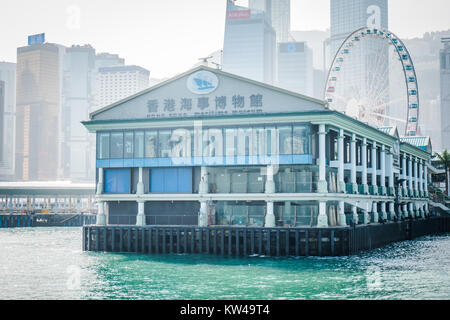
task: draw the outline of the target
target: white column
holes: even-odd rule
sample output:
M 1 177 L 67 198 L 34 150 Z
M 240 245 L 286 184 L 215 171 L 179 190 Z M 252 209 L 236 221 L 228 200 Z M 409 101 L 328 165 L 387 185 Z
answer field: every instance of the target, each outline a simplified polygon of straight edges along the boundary
M 357 194 L 358 190 L 357 179 L 356 160 L 356 142 L 357 142 L 355 134 L 352 134 L 351 147 L 351 174 L 352 192 Z
M 352 205 L 352 210 L 353 220 L 355 224 L 358 224 L 359 221 L 357 220 L 359 220 L 357 211 L 358 207 L 356 205 Z
M 407 195 L 407 172 L 407 167 L 406 154 L 403 154 L 402 160 L 402 164 L 403 172 L 402 176 L 404 180 L 402 184 L 402 192 L 401 196 L 403 196 Z
M 202 194 L 206 194 L 209 192 L 208 183 L 208 178 L 207 167 L 202 166 L 201 169 L 201 175 L 199 187 L 199 193 Z
M 394 195 L 395 193 L 394 180 L 393 161 L 393 156 L 392 149 L 390 149 L 388 157 L 388 167 L 389 177 L 388 184 L 389 182 L 390 195 Z
M 327 193 L 328 191 L 328 187 L 326 179 L 326 145 L 325 141 L 326 137 L 325 125 L 321 124 L 320 126 L 319 124 L 319 133 L 318 131 L 319 137 L 319 176 L 318 189 L 318 193 Z
M 386 186 L 385 182 L 386 174 L 386 153 L 385 146 L 383 145 L 381 146 L 380 161 L 380 168 L 381 172 L 380 177 L 380 185 L 382 189 L 382 195 L 386 195 Z
M 417 197 L 418 197 L 419 188 L 418 187 L 419 183 L 418 182 L 418 157 L 414 158 L 414 181 L 413 179 L 414 185 L 414 196 Z
M 373 221 L 374 223 L 378 223 L 379 221 L 379 217 L 377 209 L 377 202 L 373 202 L 372 205 Z
M 97 223 L 95 224 L 99 225 L 103 225 L 102 226 L 106 225 L 106 216 L 104 212 L 104 203 L 103 201 L 99 201 L 97 204 L 98 206 Z
M 424 194 L 425 192 L 424 196 L 427 197 L 428 197 L 428 170 L 427 163 L 425 163 L 424 168 Z
M 403 213 L 402 211 L 403 218 L 408 218 L 409 214 L 408 210 L 408 206 L 407 203 L 404 203 L 403 206 Z
M 265 218 L 265 227 L 270 227 L 268 228 L 275 227 L 275 220 L 274 209 L 274 205 L 272 201 L 267 201 L 267 210 Z
M 363 215 L 363 224 L 369 224 L 370 222 L 369 208 L 370 204 L 371 203 L 367 202 L 364 204 Z
M 381 218 L 383 221 L 387 221 L 388 220 L 387 215 L 386 206 L 386 202 L 382 202 L 381 205 Z
M 317 227 L 324 228 L 324 227 L 328 227 L 328 219 L 326 211 L 326 201 L 320 201 L 319 204 L 319 211 Z
M 340 201 L 339 204 L 339 225 L 342 226 L 347 226 L 345 212 L 345 205 L 344 201 Z
M 367 139 L 363 137 L 362 146 L 361 158 L 362 162 L 362 182 L 364 193 L 363 191 L 364 194 L 368 194 L 367 175 Z
M 409 215 L 413 218 L 415 218 L 414 209 L 414 204 L 415 203 L 411 202 L 409 204 Z
M 395 203 L 393 202 L 389 202 L 389 211 L 390 215 L 389 220 L 392 221 L 393 221 L 396 215 L 395 212 Z
M 375 141 L 373 141 L 372 148 L 372 180 L 373 192 L 376 196 L 378 194 L 377 179 L 377 145 Z M 378 222 L 378 221 L 379 220 L 375 221 Z
M 96 193 L 98 194 L 102 194 L 104 189 L 104 169 L 102 168 L 98 168 L 98 178 L 97 189 Z
M 144 190 L 143 175 L 143 168 L 141 167 L 139 167 L 139 179 L 137 185 L 136 194 L 140 195 L 144 194 Z
M 413 188 L 412 171 L 412 159 L 410 156 L 408 159 L 408 171 L 409 173 L 408 178 L 408 182 L 409 196 L 412 196 L 413 194 Z
M 139 226 L 144 226 L 146 225 L 145 206 L 145 201 L 139 200 L 138 203 L 138 213 L 136 219 L 136 225 Z
M 201 201 L 200 204 L 200 209 L 198 222 L 198 226 L 201 227 L 206 227 L 208 226 L 207 207 L 207 202 L 205 201 Z
M 419 161 L 419 177 L 418 175 L 419 181 L 418 180 L 419 188 L 419 193 L 420 197 L 422 197 L 424 196 L 423 179 L 423 172 L 424 174 L 423 167 L 423 161 L 421 158 Z
M 267 166 L 266 174 L 266 178 L 265 193 L 275 193 L 275 184 L 273 178 L 274 172 L 274 168 L 272 165 L 268 165 L 270 166 Z
M 339 130 L 338 143 L 338 179 L 339 187 L 338 192 L 342 192 L 344 193 L 346 192 L 346 188 L 344 180 L 344 141 L 345 137 L 343 128 Z

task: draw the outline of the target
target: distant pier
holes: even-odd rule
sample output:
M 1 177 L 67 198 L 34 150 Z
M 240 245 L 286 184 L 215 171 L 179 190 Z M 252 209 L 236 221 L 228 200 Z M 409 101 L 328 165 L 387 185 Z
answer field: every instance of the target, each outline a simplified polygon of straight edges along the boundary
M 20 228 L 43 227 L 80 227 L 85 225 L 89 225 L 95 223 L 96 217 L 95 215 L 87 214 L 16 214 L 12 215 L 0 215 L 0 228 Z
M 381 247 L 393 242 L 413 239 L 422 236 L 450 232 L 450 215 L 445 215 L 438 217 L 432 217 L 425 219 L 406 220 L 381 224 L 360 225 L 351 227 L 321 228 L 265 228 L 226 226 L 209 227 L 185 226 L 83 226 L 83 251 L 98 251 L 149 254 L 210 254 L 228 256 L 246 256 L 253 255 L 276 256 L 343 256 L 357 254 L 363 251 Z

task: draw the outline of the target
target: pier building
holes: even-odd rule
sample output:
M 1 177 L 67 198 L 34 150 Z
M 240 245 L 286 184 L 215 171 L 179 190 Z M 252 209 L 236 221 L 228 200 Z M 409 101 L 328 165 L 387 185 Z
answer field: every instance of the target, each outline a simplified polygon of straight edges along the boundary
M 429 139 L 418 137 L 401 138 L 395 127 L 376 128 L 336 111 L 330 110 L 325 102 L 205 66 L 200 66 L 90 114 L 90 119 L 82 123 L 97 137 L 96 183 L 96 199 L 98 206 L 97 225 L 177 226 L 231 226 L 269 228 L 280 227 L 286 228 L 299 227 L 339 228 L 355 224 L 372 224 L 409 218 L 424 218 L 429 215 L 428 172 L 432 151 Z

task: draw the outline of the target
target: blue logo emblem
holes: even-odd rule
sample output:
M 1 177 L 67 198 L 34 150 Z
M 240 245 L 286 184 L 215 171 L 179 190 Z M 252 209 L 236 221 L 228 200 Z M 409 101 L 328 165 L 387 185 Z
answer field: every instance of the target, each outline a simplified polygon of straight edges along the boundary
M 218 80 L 217 76 L 213 73 L 208 71 L 198 71 L 190 76 L 187 81 L 187 86 L 189 90 L 193 93 L 198 94 L 208 94 L 214 91 L 218 86 Z

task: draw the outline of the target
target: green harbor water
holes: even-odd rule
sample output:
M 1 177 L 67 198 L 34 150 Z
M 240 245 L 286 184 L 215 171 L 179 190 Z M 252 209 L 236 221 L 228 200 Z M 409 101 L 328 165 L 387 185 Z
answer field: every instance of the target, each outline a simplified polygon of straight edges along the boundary
M 202 299 L 215 300 L 232 299 L 286 299 L 290 300 L 315 299 L 450 299 L 450 234 L 424 237 L 416 240 L 397 243 L 353 257 L 314 258 L 281 258 L 261 257 L 233 258 L 202 255 L 147 255 L 82 252 L 81 228 L 35 228 L 31 229 L 0 229 L 0 299 L 138 299 L 179 300 Z

